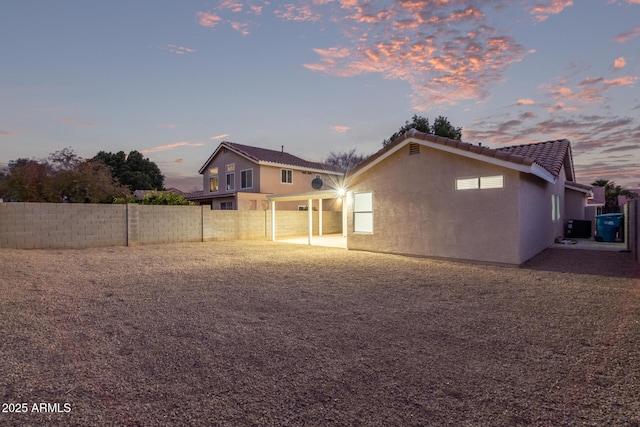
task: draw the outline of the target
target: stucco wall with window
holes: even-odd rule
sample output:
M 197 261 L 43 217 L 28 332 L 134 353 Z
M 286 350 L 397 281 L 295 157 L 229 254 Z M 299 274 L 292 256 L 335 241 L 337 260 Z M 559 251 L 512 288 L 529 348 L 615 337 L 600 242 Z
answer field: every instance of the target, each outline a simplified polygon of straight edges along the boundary
M 258 184 L 260 181 L 260 173 L 259 168 L 256 164 L 245 158 L 234 153 L 227 149 L 223 148 L 213 160 L 206 167 L 203 174 L 203 189 L 206 195 L 220 195 L 234 193 L 239 191 L 248 192 L 259 192 Z M 250 188 L 242 188 L 242 171 L 251 170 L 252 184 Z M 210 191 L 210 186 L 212 175 L 212 170 L 217 170 L 218 186 L 218 192 Z M 227 174 L 233 174 L 233 189 L 227 189 Z M 227 167 L 233 164 L 233 171 L 228 171 Z
M 518 196 L 520 173 L 512 170 L 422 146 L 418 154 L 410 154 L 410 146 L 407 145 L 349 183 L 348 248 L 354 249 L 512 264 L 521 264 L 519 240 L 519 203 Z M 357 233 L 353 231 L 353 195 L 358 192 L 371 192 L 373 200 L 373 233 Z M 502 176 L 503 187 L 482 189 L 479 178 Z M 478 189 L 456 190 L 457 180 L 478 178 Z
M 314 172 L 303 171 L 296 169 L 284 167 L 278 167 L 261 165 L 261 171 L 260 192 L 268 194 L 275 194 L 298 193 L 314 191 L 311 184 L 318 174 L 323 181 L 323 190 L 330 189 L 334 184 L 331 182 L 337 180 L 327 174 Z M 282 182 L 282 170 L 291 171 L 291 182 Z

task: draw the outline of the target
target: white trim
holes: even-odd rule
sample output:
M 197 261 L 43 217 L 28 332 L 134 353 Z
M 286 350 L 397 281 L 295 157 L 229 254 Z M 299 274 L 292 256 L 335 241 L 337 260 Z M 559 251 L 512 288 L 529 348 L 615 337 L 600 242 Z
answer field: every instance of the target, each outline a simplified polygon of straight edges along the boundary
M 269 162 L 263 161 L 259 161 L 258 164 L 260 165 L 277 167 L 283 169 L 288 169 L 302 171 L 306 171 L 315 173 L 333 175 L 344 176 L 344 173 L 321 169 L 311 168 L 292 165 L 281 163 Z
M 273 201 L 297 201 L 313 199 L 335 199 L 339 198 L 338 191 L 336 190 L 321 190 L 323 191 L 305 192 L 301 193 L 279 194 L 272 194 L 266 196 L 268 200 Z
M 280 171 L 280 182 L 281 184 L 285 184 L 292 185 L 293 183 L 293 169 L 287 168 L 281 168 Z M 291 180 L 292 181 L 283 181 L 283 172 L 285 172 L 290 172 Z M 289 174 L 287 173 L 287 179 Z
M 567 190 L 568 189 L 584 193 L 591 197 L 593 197 L 593 191 L 591 190 L 576 186 L 569 184 L 571 183 L 565 182 L 564 186 Z

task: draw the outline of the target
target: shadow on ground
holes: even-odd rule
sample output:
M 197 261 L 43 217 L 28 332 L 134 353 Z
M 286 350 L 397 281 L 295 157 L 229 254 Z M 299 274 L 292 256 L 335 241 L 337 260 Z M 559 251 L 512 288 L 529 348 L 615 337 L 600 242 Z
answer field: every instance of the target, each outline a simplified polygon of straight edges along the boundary
M 632 253 L 628 252 L 597 251 L 595 250 L 569 250 L 549 248 L 534 257 L 523 264 L 522 268 L 531 270 L 554 271 L 566 273 L 585 274 L 590 274 L 611 277 L 640 278 L 640 264 L 636 263 Z

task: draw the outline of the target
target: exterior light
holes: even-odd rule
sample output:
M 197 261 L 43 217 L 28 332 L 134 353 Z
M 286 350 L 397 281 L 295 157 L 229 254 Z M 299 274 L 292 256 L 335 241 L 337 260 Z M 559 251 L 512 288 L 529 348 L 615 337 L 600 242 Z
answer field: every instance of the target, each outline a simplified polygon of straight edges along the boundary
M 346 190 L 344 188 L 340 187 L 337 191 L 338 197 L 342 197 L 346 194 Z

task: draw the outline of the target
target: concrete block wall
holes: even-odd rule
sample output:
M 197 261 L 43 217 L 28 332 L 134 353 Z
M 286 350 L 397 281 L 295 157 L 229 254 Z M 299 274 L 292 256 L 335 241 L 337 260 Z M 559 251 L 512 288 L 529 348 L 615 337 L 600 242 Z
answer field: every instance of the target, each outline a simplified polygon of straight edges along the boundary
M 276 238 L 304 236 L 308 235 L 308 211 L 280 211 L 276 210 Z M 323 234 L 332 234 L 342 232 L 342 213 L 333 211 L 323 211 L 322 217 L 323 223 Z M 313 234 L 318 236 L 319 230 L 319 216 L 317 211 L 312 211 Z M 271 236 L 271 211 L 267 211 L 267 235 Z
M 128 204 L 127 208 L 128 212 L 128 246 L 143 244 L 189 242 L 202 241 L 202 207 L 196 206 L 165 206 Z
M 0 247 L 23 249 L 40 248 L 83 248 L 101 246 L 115 246 L 126 245 L 126 206 L 122 205 L 62 204 L 40 203 L 0 203 Z
M 271 212 L 262 210 L 250 211 L 228 211 L 212 210 L 207 206 L 154 206 L 131 204 L 125 205 L 34 203 L 0 203 L 0 248 L 28 249 L 33 248 L 81 248 L 107 246 L 118 246 L 186 242 L 230 240 L 271 239 Z M 277 239 L 307 235 L 308 215 L 303 211 L 276 211 Z M 341 213 L 324 211 L 323 216 L 323 234 L 339 233 L 342 229 Z M 318 235 L 318 212 L 313 212 L 314 235 Z
M 266 230 L 265 219 L 267 214 L 263 211 L 233 211 L 211 210 L 206 206 L 202 206 L 203 210 L 202 213 L 203 225 L 202 229 L 203 241 L 239 240 L 258 239 L 263 239 L 267 237 Z

